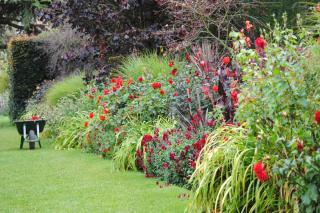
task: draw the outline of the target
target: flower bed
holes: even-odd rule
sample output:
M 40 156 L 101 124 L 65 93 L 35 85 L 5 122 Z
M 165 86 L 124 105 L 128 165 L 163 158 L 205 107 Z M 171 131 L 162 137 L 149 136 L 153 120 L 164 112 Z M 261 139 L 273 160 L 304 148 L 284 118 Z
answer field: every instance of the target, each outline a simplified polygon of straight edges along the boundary
M 49 117 L 49 125 L 55 130 L 51 134 L 57 137 L 55 144 L 58 149 L 80 148 L 114 160 L 116 168 L 124 170 L 134 169 L 143 171 L 147 177 L 158 177 L 168 182 L 187 187 L 195 191 L 190 211 L 224 211 L 228 212 L 243 211 L 291 211 L 298 208 L 311 212 L 319 211 L 319 165 L 320 153 L 319 140 L 320 124 L 319 67 L 315 62 L 319 60 L 319 46 L 313 43 L 313 39 L 302 28 L 298 36 L 291 30 L 276 25 L 272 31 L 255 38 L 252 31 L 253 25 L 247 20 L 245 30 L 230 33 L 233 43 L 233 50 L 226 54 L 220 55 L 217 47 L 206 43 L 185 54 L 183 59 L 170 60 L 166 58 L 160 58 L 161 73 L 154 74 L 145 70 L 133 70 L 134 76 L 128 70 L 125 75 L 116 73 L 101 85 L 89 85 L 80 97 L 69 97 L 64 99 L 50 111 L 36 111 L 39 116 Z

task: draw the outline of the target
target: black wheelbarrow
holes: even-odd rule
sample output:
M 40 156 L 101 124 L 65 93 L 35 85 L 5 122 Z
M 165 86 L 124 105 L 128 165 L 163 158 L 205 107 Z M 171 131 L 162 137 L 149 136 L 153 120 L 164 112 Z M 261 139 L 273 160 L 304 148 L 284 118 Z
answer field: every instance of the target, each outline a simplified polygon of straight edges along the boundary
M 29 120 L 25 121 L 15 121 L 16 126 L 18 131 L 21 136 L 20 147 L 21 150 L 23 147 L 24 142 L 28 142 L 29 144 L 29 149 L 35 149 L 35 143 L 38 142 L 39 144 L 39 146 L 41 149 L 40 134 L 44 129 L 46 122 L 45 120 Z

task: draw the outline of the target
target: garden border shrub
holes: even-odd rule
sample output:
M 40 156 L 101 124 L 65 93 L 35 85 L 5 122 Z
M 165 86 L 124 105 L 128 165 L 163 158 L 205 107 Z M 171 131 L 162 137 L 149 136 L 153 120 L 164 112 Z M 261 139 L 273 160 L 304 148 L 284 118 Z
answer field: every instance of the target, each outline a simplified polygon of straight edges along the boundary
M 40 50 L 37 46 L 41 45 L 41 42 L 35 41 L 35 37 L 25 36 L 19 36 L 13 38 L 9 41 L 8 48 L 9 78 L 10 76 L 10 89 L 9 112 L 11 120 L 19 118 L 22 114 L 24 110 L 26 105 L 26 101 L 32 96 L 37 87 L 43 80 L 50 80 L 47 69 L 48 57 L 44 52 Z

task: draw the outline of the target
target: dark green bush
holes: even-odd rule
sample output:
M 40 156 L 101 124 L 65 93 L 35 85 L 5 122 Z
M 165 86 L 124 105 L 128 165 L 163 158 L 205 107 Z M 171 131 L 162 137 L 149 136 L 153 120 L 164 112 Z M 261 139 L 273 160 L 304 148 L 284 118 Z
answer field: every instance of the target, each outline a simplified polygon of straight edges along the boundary
M 9 103 L 10 113 L 10 118 L 13 120 L 19 118 L 22 114 L 24 110 L 26 105 L 26 101 L 32 96 L 37 87 L 43 80 L 48 79 L 47 67 L 48 57 L 36 46 L 42 45 L 37 41 L 30 37 L 23 36 L 14 38 L 9 42 L 8 49 L 9 67 L 10 87 L 10 99 Z

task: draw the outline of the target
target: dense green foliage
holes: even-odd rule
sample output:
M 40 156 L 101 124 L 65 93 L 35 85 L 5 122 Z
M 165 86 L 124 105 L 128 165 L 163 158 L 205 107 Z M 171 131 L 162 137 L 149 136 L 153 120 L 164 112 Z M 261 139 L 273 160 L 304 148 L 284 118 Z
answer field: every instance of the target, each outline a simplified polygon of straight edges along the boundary
M 47 56 L 35 47 L 40 44 L 37 44 L 32 38 L 26 37 L 19 37 L 11 40 L 9 45 L 8 52 L 9 67 L 10 85 L 10 115 L 11 119 L 17 119 L 22 114 L 24 110 L 26 105 L 26 101 L 31 97 L 37 86 L 39 84 L 44 80 L 49 78 L 47 72 L 46 65 L 47 67 Z

